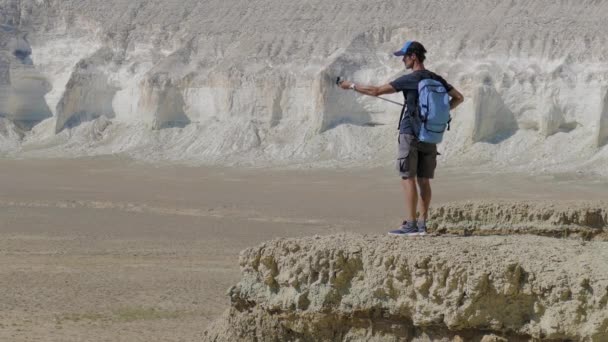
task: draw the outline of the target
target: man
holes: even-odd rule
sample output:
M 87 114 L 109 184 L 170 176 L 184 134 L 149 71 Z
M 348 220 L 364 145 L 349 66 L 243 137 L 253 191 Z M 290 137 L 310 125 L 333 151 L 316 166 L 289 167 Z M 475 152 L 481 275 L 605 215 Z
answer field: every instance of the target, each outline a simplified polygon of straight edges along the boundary
M 378 87 L 363 85 L 345 81 L 340 84 L 342 89 L 351 89 L 363 94 L 374 96 L 394 93 L 398 91 L 404 92 L 405 104 L 399 126 L 397 168 L 402 179 L 401 182 L 405 199 L 405 209 L 406 217 L 400 228 L 389 232 L 390 235 L 410 236 L 426 234 L 426 223 L 432 195 L 430 179 L 434 178 L 434 172 L 436 167 L 437 145 L 418 141 L 417 136 L 420 129 L 420 124 L 418 118 L 418 83 L 424 79 L 432 79 L 441 82 L 447 90 L 450 97 L 450 109 L 454 109 L 465 100 L 463 95 L 441 77 L 426 69 L 424 65 L 426 50 L 421 43 L 414 41 L 407 41 L 401 49 L 393 54 L 397 56 L 402 56 L 406 69 L 412 69 L 412 73 L 400 77 L 392 82 Z M 420 193 L 420 218 L 416 221 L 416 211 L 418 200 L 418 189 Z

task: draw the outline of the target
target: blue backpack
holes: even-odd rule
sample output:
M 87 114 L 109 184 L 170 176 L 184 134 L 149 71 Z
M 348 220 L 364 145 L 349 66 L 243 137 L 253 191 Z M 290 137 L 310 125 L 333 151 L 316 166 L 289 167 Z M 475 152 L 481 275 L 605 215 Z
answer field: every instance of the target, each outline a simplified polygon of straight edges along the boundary
M 419 141 L 429 143 L 437 144 L 441 142 L 446 129 L 449 130 L 451 119 L 450 113 L 449 96 L 447 90 L 440 81 L 429 79 L 425 79 L 419 82 L 418 87 L 419 96 L 418 103 L 419 124 L 420 128 L 418 136 Z

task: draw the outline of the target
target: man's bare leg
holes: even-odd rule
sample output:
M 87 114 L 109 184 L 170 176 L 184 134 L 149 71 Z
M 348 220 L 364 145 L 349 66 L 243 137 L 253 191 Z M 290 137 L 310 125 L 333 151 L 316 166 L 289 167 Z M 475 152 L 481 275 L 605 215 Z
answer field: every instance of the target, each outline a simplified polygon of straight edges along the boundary
M 416 184 L 415 177 L 410 177 L 404 179 L 402 178 L 401 182 L 404 194 L 405 204 L 406 220 L 409 222 L 415 222 L 416 218 L 416 210 L 418 197 Z
M 420 191 L 420 197 L 421 199 L 419 209 L 420 217 L 418 218 L 422 221 L 427 221 L 428 217 L 428 213 L 431 201 L 432 196 L 432 192 L 429 178 L 423 178 L 417 177 L 417 181 Z

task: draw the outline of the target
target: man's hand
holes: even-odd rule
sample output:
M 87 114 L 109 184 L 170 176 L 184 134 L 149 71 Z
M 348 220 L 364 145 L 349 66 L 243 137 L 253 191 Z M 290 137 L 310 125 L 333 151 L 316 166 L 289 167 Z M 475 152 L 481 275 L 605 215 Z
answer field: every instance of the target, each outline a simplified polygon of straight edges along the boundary
M 450 103 L 450 109 L 452 110 L 454 109 L 463 102 L 464 102 L 464 97 L 459 91 L 454 88 L 448 92 L 448 94 L 451 98 Z
M 347 81 L 343 80 L 345 81 L 341 81 L 339 85 L 341 88 L 346 90 L 350 89 L 350 86 L 354 83 Z

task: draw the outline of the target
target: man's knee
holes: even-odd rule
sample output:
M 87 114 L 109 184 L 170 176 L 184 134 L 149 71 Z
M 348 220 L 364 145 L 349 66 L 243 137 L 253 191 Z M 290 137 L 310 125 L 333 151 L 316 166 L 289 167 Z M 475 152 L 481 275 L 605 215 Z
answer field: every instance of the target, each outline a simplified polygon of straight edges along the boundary
M 416 182 L 417 177 L 406 177 L 402 176 L 401 179 L 402 183 L 408 183 L 415 184 Z
M 418 184 L 422 187 L 423 186 L 430 186 L 430 179 L 428 178 L 424 178 L 418 177 L 417 180 Z
M 407 191 L 416 189 L 416 177 L 402 177 L 401 181 L 401 185 L 403 188 L 403 189 Z

